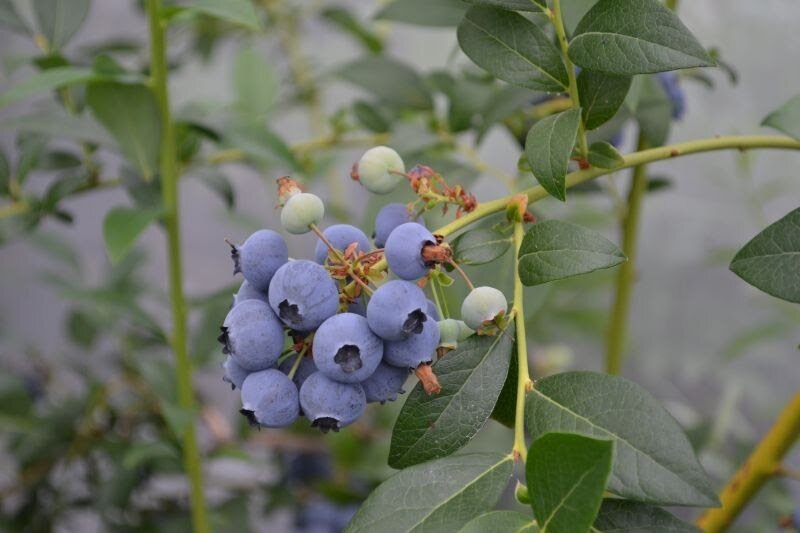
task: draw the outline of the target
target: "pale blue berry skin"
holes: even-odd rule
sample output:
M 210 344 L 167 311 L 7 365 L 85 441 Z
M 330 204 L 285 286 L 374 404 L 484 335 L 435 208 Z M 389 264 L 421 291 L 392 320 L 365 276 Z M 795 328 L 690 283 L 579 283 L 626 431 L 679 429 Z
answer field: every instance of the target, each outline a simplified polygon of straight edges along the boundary
M 233 304 L 234 306 L 244 301 L 251 300 L 259 300 L 268 304 L 268 296 L 267 291 L 262 291 L 257 289 L 245 279 L 236 294 L 234 295 Z
M 380 209 L 376 216 L 375 225 L 374 241 L 376 247 L 380 248 L 384 247 L 387 239 L 394 229 L 403 224 L 409 222 L 417 222 L 424 225 L 424 220 L 420 217 L 413 219 L 409 213 L 405 204 L 399 203 L 389 203 Z
M 416 284 L 401 280 L 392 280 L 378 287 L 369 301 L 367 308 L 367 320 L 370 328 L 373 332 L 384 340 L 397 341 L 422 332 L 424 322 L 428 320 L 425 310 L 427 306 L 427 300 L 422 290 Z
M 252 373 L 243 382 L 241 391 L 242 403 L 242 412 L 250 421 L 264 427 L 277 428 L 289 426 L 298 418 L 300 408 L 298 390 L 294 383 L 283 373 L 275 369 L 269 369 Z
M 438 321 L 440 320 L 440 316 L 437 308 L 435 304 L 432 300 L 428 299 L 427 302 L 426 314 L 432 319 Z
M 393 366 L 408 369 L 415 369 L 422 363 L 431 363 L 434 352 L 439 345 L 440 335 L 438 323 L 431 318 L 424 322 L 421 334 L 415 335 L 400 341 L 388 341 L 384 343 L 384 361 Z
M 318 370 L 311 356 L 304 356 L 299 365 L 292 380 L 298 389 L 302 386 L 303 382 L 312 374 Z M 278 368 L 282 372 L 288 375 L 292 368 L 296 359 L 296 355 L 285 360 Z
M 362 297 L 358 297 L 354 302 L 348 304 L 348 312 L 360 315 L 366 317 L 366 312 L 367 306 Z
M 270 285 L 269 300 L 271 308 L 284 324 L 300 333 L 314 330 L 328 318 L 337 312 L 339 305 L 339 296 L 336 284 L 323 267 L 311 261 L 303 260 L 295 260 L 287 263 L 277 271 Z
M 316 372 L 307 378 L 301 387 L 299 396 L 301 407 L 305 415 L 311 422 L 313 427 L 318 427 L 324 432 L 331 430 L 336 431 L 356 421 L 364 412 L 366 405 L 366 398 L 362 385 L 355 383 L 341 383 L 330 379 L 320 372 Z
M 222 365 L 224 372 L 223 380 L 231 385 L 232 389 L 241 389 L 243 382 L 250 372 L 249 372 L 237 364 L 234 358 L 230 355 L 228 355 L 225 361 Z
M 416 280 L 427 275 L 432 265 L 426 264 L 422 256 L 422 248 L 428 244 L 436 244 L 436 240 L 432 233 L 419 223 L 409 222 L 401 225 L 394 229 L 387 239 L 385 246 L 385 255 L 390 271 L 400 278 L 406 280 Z
M 225 351 L 229 352 L 239 366 L 248 371 L 252 372 L 266 369 L 275 365 L 283 348 L 285 335 L 282 324 L 275 315 L 269 305 L 259 300 L 247 300 L 232 308 L 227 315 L 223 324 L 224 333 L 220 340 L 225 344 Z
M 351 313 L 341 313 L 328 318 L 316 331 L 313 342 L 313 360 L 319 371 L 331 379 L 345 383 L 356 383 L 364 381 L 376 370 L 383 356 L 383 341 L 371 331 L 365 317 Z
M 371 376 L 361 383 L 366 395 L 366 399 L 368 403 L 378 402 L 383 403 L 396 400 L 398 395 L 403 393 L 403 386 L 408 377 L 409 373 L 408 368 L 403 368 L 389 365 L 383 361 Z
M 366 252 L 370 250 L 370 243 L 368 238 L 364 232 L 354 226 L 346 224 L 336 224 L 324 229 L 323 234 L 326 238 L 338 251 L 343 253 L 353 242 L 358 244 L 356 250 L 362 252 Z M 316 262 L 320 264 L 324 264 L 329 255 L 329 248 L 322 240 L 318 240 L 314 252 Z
M 506 311 L 508 306 L 507 300 L 502 292 L 495 288 L 486 286 L 474 288 L 467 296 L 462 303 L 461 311 L 462 319 L 468 327 L 476 330 L 482 326 L 484 322 L 492 320 L 499 314 Z
M 288 261 L 288 248 L 283 238 L 275 231 L 264 229 L 256 232 L 249 236 L 242 245 L 236 248 L 237 260 L 237 270 L 241 272 L 246 280 L 255 288 L 262 291 L 266 291 L 275 272 Z

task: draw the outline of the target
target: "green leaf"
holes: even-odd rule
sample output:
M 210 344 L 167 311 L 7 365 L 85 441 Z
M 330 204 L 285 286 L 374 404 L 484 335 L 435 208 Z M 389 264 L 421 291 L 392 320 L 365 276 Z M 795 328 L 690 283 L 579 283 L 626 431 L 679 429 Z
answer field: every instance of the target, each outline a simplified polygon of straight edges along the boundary
M 541 185 L 549 194 L 562 201 L 566 200 L 566 188 L 565 177 L 567 172 L 569 160 L 576 140 L 580 118 L 581 109 L 571 109 L 549 116 L 535 123 L 528 132 L 525 144 L 525 155 L 534 175 Z
M 253 6 L 251 0 L 191 0 L 181 6 L 189 10 L 198 12 L 235 24 L 254 30 L 260 30 L 259 17 Z
M 515 424 L 516 406 L 517 399 L 518 361 L 516 355 L 510 356 L 509 369 L 505 381 L 492 411 L 491 418 L 509 428 L 513 428 Z M 512 349 L 512 355 L 516 351 L 515 345 Z
M 625 498 L 660 505 L 711 506 L 718 505 L 717 497 L 688 440 L 677 422 L 650 394 L 635 383 L 621 377 L 587 372 L 569 372 L 548 377 L 538 381 L 526 400 L 526 427 L 534 439 L 549 432 L 572 432 L 615 441 L 615 460 L 607 490 Z
M 782 218 L 769 226 L 747 243 L 735 256 L 730 265 L 730 270 L 748 283 L 772 296 L 795 303 L 800 303 L 800 208 L 792 211 Z
M 535 24 L 517 13 L 496 8 L 477 6 L 469 10 L 457 30 L 458 41 L 461 48 L 472 61 L 499 79 L 527 88 L 544 91 L 563 91 L 568 85 L 567 71 L 560 54 L 550 38 Z
M 122 460 L 122 467 L 129 470 L 135 469 L 145 464 L 161 459 L 178 459 L 179 455 L 175 448 L 167 442 L 163 441 L 157 441 L 153 442 L 134 443 L 127 448 Z
M 352 104 L 353 113 L 360 125 L 369 130 L 376 133 L 385 133 L 391 130 L 391 125 L 389 121 L 381 112 L 380 108 L 362 100 L 358 100 Z
M 519 112 L 522 107 L 530 104 L 538 94 L 526 89 L 514 86 L 504 86 L 488 99 L 484 108 L 479 114 L 482 121 L 477 131 L 477 138 L 476 142 L 480 143 L 490 128 L 495 124 Z
M 466 265 L 477 265 L 491 262 L 505 254 L 512 244 L 512 237 L 490 229 L 480 228 L 468 231 L 458 236 L 452 243 L 454 258 L 458 263 Z
M 142 174 L 145 180 L 151 180 L 157 173 L 161 137 L 160 114 L 153 93 L 143 85 L 126 85 L 115 83 L 104 82 L 91 84 L 87 91 L 86 100 L 94 115 L 116 140 L 123 154 Z
M 672 11 L 657 0 L 599 0 L 578 24 L 569 46 L 569 58 L 582 68 L 604 72 L 609 74 L 628 75 L 659 72 L 686 68 L 712 66 L 714 62 L 703 47 Z
M 598 141 L 589 146 L 588 160 L 590 165 L 596 167 L 606 169 L 614 169 L 619 167 L 624 163 L 624 159 L 614 146 L 607 142 L 603 141 Z
M 104 219 L 103 228 L 104 239 L 109 257 L 112 263 L 117 263 L 125 256 L 142 232 L 153 222 L 161 216 L 161 210 L 152 210 L 134 209 L 123 207 L 116 207 L 111 209 Z
M 47 39 L 48 47 L 57 50 L 63 47 L 81 27 L 90 7 L 90 0 L 33 0 L 33 9 L 39 28 L 40 33 Z
M 276 74 L 265 60 L 264 54 L 252 45 L 245 45 L 240 50 L 235 59 L 233 71 L 233 80 L 236 97 L 236 106 L 244 115 L 257 120 L 262 119 L 272 108 L 276 103 L 279 87 L 279 80 Z
M 71 85 L 98 80 L 103 77 L 91 69 L 80 67 L 56 67 L 33 75 L 0 94 L 0 108 L 35 95 Z
M 465 0 L 466 3 L 481 6 L 489 6 L 514 11 L 519 11 L 540 12 L 546 5 L 546 0 Z
M 439 394 L 427 395 L 419 383 L 413 389 L 403 406 L 394 427 L 389 455 L 389 465 L 395 468 L 403 468 L 436 458 L 447 456 L 464 446 L 480 429 L 489 417 L 506 379 L 515 329 L 511 324 L 497 336 L 473 336 L 460 343 L 457 348 L 435 363 L 433 369 L 442 388 Z
M 433 102 L 429 90 L 422 79 L 415 70 L 403 63 L 387 57 L 366 57 L 350 63 L 341 68 L 338 72 L 339 77 L 368 91 L 387 104 L 398 107 L 425 110 L 432 109 Z
M 0 0 L 0 25 L 10 30 L 25 34 L 29 34 L 31 31 L 27 24 L 17 11 L 13 0 Z
M 532 507 L 542 533 L 568 533 L 588 531 L 598 512 L 611 469 L 614 443 L 610 440 L 599 440 L 576 434 L 564 433 L 547 433 L 535 440 L 530 447 L 526 464 L 526 478 Z
M 635 105 L 634 114 L 644 138 L 651 147 L 661 146 L 665 143 L 669 135 L 672 118 L 672 104 L 665 90 L 655 76 L 638 76 L 634 83 L 636 87 L 637 94 L 634 101 Z
M 60 111 L 54 110 L 45 112 L 39 112 L 5 119 L 0 122 L 0 129 L 8 129 L 45 135 L 50 137 L 54 137 L 86 141 L 92 143 L 102 145 L 114 144 L 101 126 L 88 115 L 71 115 Z
M 782 132 L 796 139 L 800 140 L 800 93 L 792 98 L 776 110 L 772 112 L 762 121 L 761 125 L 770 127 Z
M 375 53 L 379 53 L 383 51 L 383 43 L 381 37 L 368 28 L 363 24 L 348 10 L 342 7 L 333 6 L 323 9 L 320 14 L 324 19 L 337 26 L 345 32 L 350 34 L 368 50 Z
M 699 533 L 700 529 L 677 518 L 663 509 L 638 502 L 616 499 L 604 499 L 600 511 L 591 529 L 592 533 L 647 532 L 674 533 Z
M 377 14 L 376 18 L 386 20 L 423 26 L 440 27 L 448 27 L 455 26 L 461 21 L 468 6 L 460 0 L 395 0 L 390 3 Z
M 619 76 L 583 69 L 578 76 L 577 82 L 582 112 L 582 120 L 587 130 L 594 130 L 612 118 L 624 102 L 632 80 L 631 76 Z
M 385 531 L 421 532 L 426 531 L 456 531 L 475 517 L 493 508 L 506 488 L 512 472 L 513 460 L 507 455 L 480 453 L 453 456 L 410 467 L 399 472 L 384 482 L 374 490 L 359 509 L 345 530 L 346 533 Z
M 516 511 L 494 511 L 481 515 L 472 520 L 461 529 L 458 533 L 484 533 L 491 532 L 514 533 L 535 533 L 539 531 L 538 527 L 532 517 L 523 514 Z

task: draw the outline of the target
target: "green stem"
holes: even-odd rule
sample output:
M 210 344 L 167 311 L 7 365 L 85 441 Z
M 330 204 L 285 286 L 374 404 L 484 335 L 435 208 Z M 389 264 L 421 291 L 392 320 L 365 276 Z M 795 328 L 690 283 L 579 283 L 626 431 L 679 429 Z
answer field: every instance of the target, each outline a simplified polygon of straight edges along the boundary
M 555 29 L 568 75 L 569 85 L 568 90 L 573 108 L 577 109 L 581 108 L 575 72 L 575 68 L 568 55 L 568 42 L 561 12 L 561 4 L 560 0 L 553 0 L 553 7 L 551 17 L 550 17 Z M 579 121 L 579 127 L 577 137 L 580 154 L 585 158 L 588 153 L 588 148 L 584 126 L 582 121 Z
M 627 328 L 633 285 L 636 275 L 636 256 L 639 225 L 643 199 L 647 188 L 647 172 L 645 163 L 634 167 L 626 209 L 621 221 L 622 243 L 622 250 L 627 259 L 617 271 L 614 302 L 611 311 L 611 316 L 606 338 L 606 372 L 615 375 L 620 374 L 627 332 Z M 646 147 L 646 142 L 640 132 L 637 146 L 640 151 Z
M 167 251 L 169 275 L 169 290 L 173 320 L 172 344 L 175 357 L 178 400 L 181 408 L 194 415 L 195 404 L 192 380 L 192 364 L 188 353 L 186 319 L 186 305 L 182 284 L 182 264 L 180 242 L 178 182 L 174 129 L 170 111 L 167 77 L 165 34 L 166 23 L 161 18 L 161 0 L 147 0 L 150 39 L 151 83 L 161 114 L 162 135 L 160 157 L 160 173 L 165 225 L 167 237 Z M 194 531 L 204 533 L 211 531 L 204 501 L 202 466 L 193 419 L 185 428 L 183 436 L 183 455 L 190 486 L 191 510 Z
M 524 307 L 523 306 L 523 286 L 514 260 L 514 299 L 513 310 L 516 328 L 516 340 L 518 371 L 514 434 L 513 454 L 521 458 L 524 463 L 527 459 L 527 449 L 524 432 L 524 412 L 526 395 L 532 390 L 533 383 L 530 377 L 528 365 Z M 523 223 L 517 222 L 514 229 L 515 257 L 518 256 L 523 237 Z
M 450 318 L 445 297 L 442 291 L 441 285 L 436 277 L 431 277 L 430 280 L 431 286 L 431 290 L 437 310 L 442 320 Z
M 731 136 L 702 139 L 644 150 L 627 155 L 620 166 L 614 169 L 603 169 L 594 167 L 573 172 L 566 176 L 566 187 L 570 188 L 604 175 L 623 169 L 661 160 L 675 158 L 698 153 L 729 149 L 744 150 L 754 148 L 764 148 L 800 150 L 800 141 L 784 136 Z M 512 194 L 498 199 L 482 203 L 473 211 L 434 231 L 438 235 L 447 236 L 487 216 L 505 210 Z M 521 192 L 528 195 L 529 204 L 547 197 L 548 193 L 539 185 Z

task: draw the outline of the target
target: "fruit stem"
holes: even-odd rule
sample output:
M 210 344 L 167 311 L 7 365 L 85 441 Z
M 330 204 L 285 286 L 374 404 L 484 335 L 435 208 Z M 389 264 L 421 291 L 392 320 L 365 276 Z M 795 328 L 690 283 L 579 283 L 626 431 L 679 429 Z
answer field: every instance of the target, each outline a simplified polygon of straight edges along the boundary
M 475 288 L 473 284 L 470 279 L 462 268 L 451 258 L 448 263 L 456 270 L 466 283 L 470 290 L 474 290 Z
M 622 363 L 627 334 L 629 314 L 634 282 L 636 277 L 636 264 L 637 242 L 642 206 L 647 186 L 647 171 L 645 163 L 637 166 L 633 170 L 626 208 L 620 222 L 622 237 L 622 250 L 627 259 L 617 271 L 614 300 L 611 311 L 611 316 L 606 336 L 606 348 L 605 361 L 607 373 L 616 375 L 621 372 Z M 641 132 L 640 132 L 637 144 L 639 150 L 645 149 L 647 144 Z
M 305 355 L 308 349 L 309 345 L 305 344 L 299 353 L 290 370 L 288 374 L 289 379 L 293 379 L 299 367 L 300 363 Z
M 533 382 L 530 377 L 528 363 L 527 344 L 525 322 L 523 286 L 519 274 L 516 259 L 514 265 L 514 304 L 511 312 L 514 316 L 516 331 L 516 353 L 518 368 L 518 375 L 516 399 L 513 453 L 515 457 L 520 457 L 524 463 L 527 459 L 527 450 L 524 431 L 524 413 L 526 396 L 533 388 Z M 514 226 L 514 233 L 515 255 L 518 257 L 524 234 L 523 222 L 517 222 Z
M 438 279 L 436 276 L 430 276 L 431 290 L 434 300 L 434 302 L 441 318 L 442 319 L 450 319 L 449 312 L 444 294 L 439 295 L 442 289 Z
M 312 231 L 328 248 L 334 255 L 337 260 L 344 266 L 346 267 L 348 273 L 357 284 L 361 286 L 366 293 L 371 296 L 373 293 L 372 289 L 357 275 L 351 265 L 348 264 L 344 257 L 332 244 L 324 235 L 320 229 L 313 223 L 309 225 L 309 226 Z
M 167 85 L 167 69 L 165 35 L 166 23 L 161 17 L 161 0 L 147 0 L 148 23 L 150 43 L 151 77 L 150 82 L 160 110 L 162 135 L 159 167 L 164 214 L 164 222 L 167 238 L 167 251 L 169 275 L 169 289 L 173 320 L 172 344 L 175 357 L 178 397 L 180 408 L 191 416 L 183 430 L 183 454 L 190 487 L 190 505 L 194 532 L 207 533 L 210 527 L 204 499 L 202 466 L 199 448 L 196 436 L 194 419 L 195 403 L 192 381 L 192 363 L 189 357 L 187 342 L 186 305 L 182 284 L 182 264 L 180 238 L 178 181 L 176 162 L 176 146 Z

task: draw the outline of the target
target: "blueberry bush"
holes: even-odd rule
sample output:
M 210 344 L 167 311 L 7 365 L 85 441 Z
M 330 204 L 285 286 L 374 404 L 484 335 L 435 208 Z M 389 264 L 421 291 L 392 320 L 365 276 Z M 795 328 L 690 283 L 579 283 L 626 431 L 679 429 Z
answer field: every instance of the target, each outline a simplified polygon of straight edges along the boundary
M 771 425 L 721 458 L 720 428 L 708 419 L 685 428 L 654 394 L 621 373 L 631 350 L 628 342 L 643 204 L 673 182 L 650 172 L 649 164 L 711 151 L 800 150 L 800 96 L 791 97 L 762 120 L 771 133 L 711 137 L 670 144 L 670 127 L 693 111 L 684 86 L 736 83 L 738 74 L 715 48 L 684 25 L 673 0 L 391 0 L 367 21 L 359 10 L 328 2 L 205 0 L 131 2 L 147 37 L 73 43 L 92 7 L 89 0 L 0 0 L 0 28 L 26 40 L 28 53 L 3 58 L 10 82 L 0 95 L 3 129 L 13 135 L 13 150 L 0 151 L 0 239 L 5 247 L 25 240 L 58 264 L 42 276 L 68 305 L 65 331 L 77 354 L 65 362 L 76 383 L 67 394 L 51 392 L 66 369 L 32 352 L 0 378 L 1 443 L 14 468 L 0 490 L 0 524 L 17 531 L 77 530 L 84 510 L 109 530 L 280 530 L 278 523 L 255 524 L 288 508 L 297 531 L 549 531 L 727 531 L 748 507 L 742 528 L 800 528 L 800 517 L 784 484 L 798 475 L 785 460 L 800 433 L 800 393 L 795 392 Z M 768 322 L 749 324 L 729 350 L 747 352 L 768 338 L 790 343 L 800 304 L 800 206 L 742 241 L 725 259 L 740 280 L 769 295 Z M 182 239 L 195 225 L 181 215 L 181 185 L 193 180 L 220 198 L 237 236 L 206 244 L 207 255 L 229 253 L 235 281 L 205 294 L 186 290 Z M 102 280 L 85 279 L 80 256 L 52 230 L 84 215 L 71 209 L 77 197 L 123 190 L 103 216 L 102 235 L 110 267 Z M 389 23 L 441 28 L 456 44 L 449 64 L 426 73 L 388 52 Z M 170 76 L 191 62 L 212 63 L 222 54 L 232 55 L 233 102 L 176 101 Z M 301 44 L 308 24 L 320 24 L 361 51 L 342 64 L 322 67 L 311 62 Z M 239 212 L 231 165 L 263 175 L 273 201 L 255 217 Z M 569 361 L 536 346 L 568 337 L 606 347 L 594 360 L 606 371 L 569 370 Z M 136 242 L 150 228 L 163 233 L 166 289 L 152 286 L 141 272 L 147 260 Z M 479 152 L 490 132 L 501 130 L 514 157 L 503 170 L 487 163 Z M 287 111 L 308 114 L 311 139 L 291 141 L 274 119 Z M 358 90 L 331 110 L 322 96 L 334 82 Z M 711 446 L 731 479 L 706 474 Z M 240 415 L 226 414 L 217 390 L 231 389 Z M 219 379 L 214 393 L 197 384 L 195 372 Z M 631 174 L 623 195 L 614 178 L 628 168 Z M 186 490 L 163 490 L 172 475 Z M 277 55 L 287 71 L 273 69 Z

